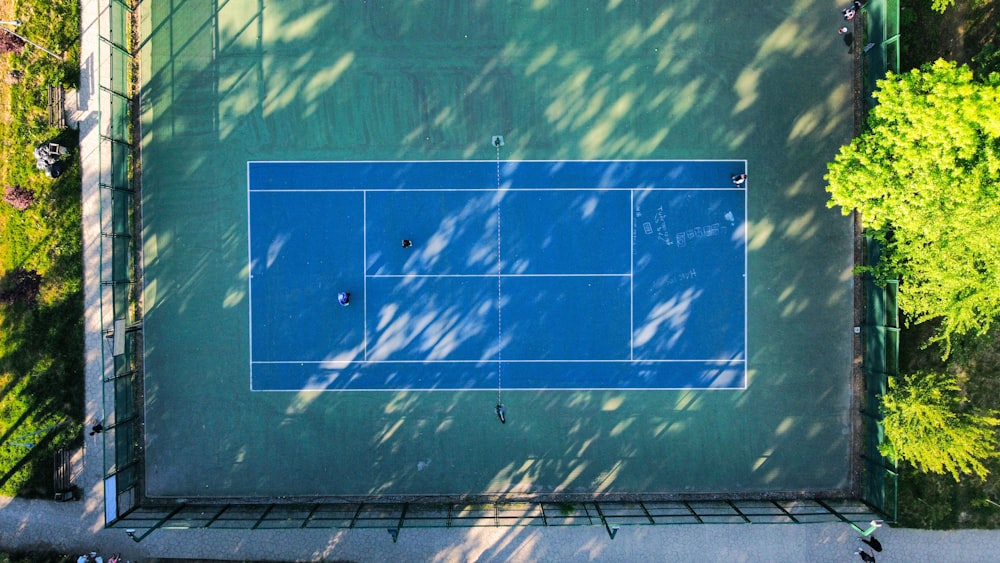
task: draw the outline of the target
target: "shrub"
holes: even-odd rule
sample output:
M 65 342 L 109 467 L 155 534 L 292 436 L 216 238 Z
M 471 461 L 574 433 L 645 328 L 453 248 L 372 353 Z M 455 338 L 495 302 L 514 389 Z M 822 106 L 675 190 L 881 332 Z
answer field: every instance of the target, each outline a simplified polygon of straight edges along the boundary
M 19 211 L 23 211 L 35 203 L 36 199 L 32 192 L 20 186 L 6 186 L 3 200 Z
M 29 304 L 35 303 L 40 291 L 41 275 L 32 270 L 28 270 L 19 267 L 7 273 L 0 284 L 0 304 L 11 305 L 16 303 Z
M 0 53 L 21 53 L 24 49 L 25 43 L 21 38 L 6 30 L 2 30 L 0 33 Z

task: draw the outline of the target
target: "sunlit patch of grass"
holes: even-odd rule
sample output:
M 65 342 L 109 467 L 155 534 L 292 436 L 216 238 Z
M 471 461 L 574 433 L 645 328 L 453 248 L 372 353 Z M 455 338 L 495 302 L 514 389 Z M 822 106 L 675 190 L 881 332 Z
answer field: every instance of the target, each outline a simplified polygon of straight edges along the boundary
M 83 320 L 80 176 L 75 149 L 78 142 L 76 132 L 49 127 L 46 85 L 76 88 L 79 75 L 79 6 L 74 0 L 0 0 L 0 19 L 23 21 L 17 32 L 64 56 L 61 61 L 30 46 L 23 53 L 0 55 L 0 190 L 11 184 L 28 189 L 36 196 L 36 203 L 22 212 L 0 202 L 0 277 L 19 267 L 42 275 L 41 291 L 35 304 L 0 305 L 0 494 L 42 496 L 51 493 L 53 451 L 79 440 L 83 406 Z M 71 165 L 59 179 L 50 179 L 36 168 L 31 149 L 50 140 L 71 148 Z

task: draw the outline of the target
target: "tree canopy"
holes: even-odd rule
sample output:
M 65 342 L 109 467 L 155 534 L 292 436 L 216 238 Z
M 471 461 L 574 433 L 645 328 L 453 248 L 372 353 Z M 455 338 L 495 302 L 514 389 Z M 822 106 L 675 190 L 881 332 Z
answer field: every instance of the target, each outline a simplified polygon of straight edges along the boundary
M 841 206 L 845 214 L 856 208 L 861 214 L 863 224 L 881 238 L 886 252 L 875 274 L 884 278 L 889 273 L 900 276 L 899 305 L 915 322 L 938 318 L 942 321 L 936 339 L 944 341 L 945 356 L 949 353 L 950 335 L 970 332 L 985 333 L 1000 313 L 1000 91 L 1000 76 L 993 74 L 980 83 L 969 68 L 941 60 L 901 75 L 888 74 L 874 94 L 878 102 L 869 116 L 869 129 L 838 152 L 826 175 L 831 206 Z
M 963 473 L 974 474 L 984 480 L 989 473 L 983 462 L 999 456 L 997 431 L 1000 421 L 993 412 L 982 414 L 963 412 L 960 390 L 954 376 L 919 372 L 904 377 L 902 385 L 891 379 L 889 392 L 882 398 L 882 411 L 886 440 L 879 448 L 882 454 L 892 459 L 905 459 L 920 470 L 941 474 L 950 474 L 957 482 Z
M 954 0 L 932 0 L 932 9 L 942 14 L 946 9 L 948 7 L 954 4 Z

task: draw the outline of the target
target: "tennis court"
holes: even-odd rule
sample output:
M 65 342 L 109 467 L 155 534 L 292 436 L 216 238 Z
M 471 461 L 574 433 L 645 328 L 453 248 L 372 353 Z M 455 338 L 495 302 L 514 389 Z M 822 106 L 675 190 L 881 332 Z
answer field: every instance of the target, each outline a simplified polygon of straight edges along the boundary
M 734 186 L 730 177 L 745 173 L 745 163 L 641 161 L 512 162 L 490 161 L 379 163 L 250 163 L 248 168 L 250 239 L 251 377 L 255 390 L 350 389 L 502 389 L 741 388 L 745 387 L 745 184 Z M 345 305 L 336 300 L 341 292 L 351 296 Z
M 165 498 L 468 495 L 571 493 L 776 494 L 843 491 L 850 485 L 850 375 L 852 364 L 851 222 L 825 207 L 824 164 L 850 135 L 849 57 L 836 32 L 838 7 L 808 3 L 763 11 L 753 2 L 330 2 L 232 0 L 226 3 L 154 2 L 142 3 L 143 247 L 146 495 Z M 498 400 L 506 409 L 506 424 L 496 418 Z

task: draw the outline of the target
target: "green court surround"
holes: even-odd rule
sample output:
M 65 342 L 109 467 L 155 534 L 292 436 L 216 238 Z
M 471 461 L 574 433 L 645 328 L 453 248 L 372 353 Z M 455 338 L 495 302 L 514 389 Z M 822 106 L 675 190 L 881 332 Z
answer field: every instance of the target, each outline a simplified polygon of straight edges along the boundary
M 150 498 L 460 495 L 523 493 L 593 493 L 846 494 L 851 484 L 852 230 L 850 220 L 825 207 L 824 165 L 851 136 L 850 56 L 837 33 L 838 4 L 810 1 L 765 7 L 745 0 L 670 3 L 617 1 L 397 2 L 234 0 L 223 2 L 142 2 L 142 239 L 144 276 L 145 494 Z M 557 391 L 504 393 L 509 423 L 497 424 L 494 392 L 251 393 L 248 381 L 247 160 L 454 160 L 494 158 L 493 134 L 505 135 L 504 157 L 515 159 L 747 159 L 751 185 L 748 204 L 748 389 L 741 391 Z

